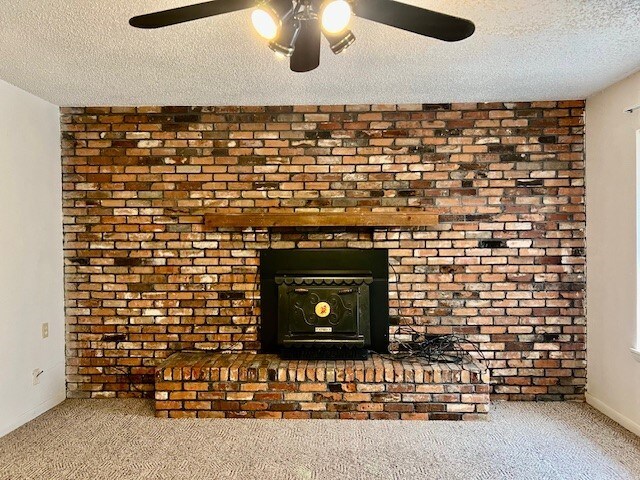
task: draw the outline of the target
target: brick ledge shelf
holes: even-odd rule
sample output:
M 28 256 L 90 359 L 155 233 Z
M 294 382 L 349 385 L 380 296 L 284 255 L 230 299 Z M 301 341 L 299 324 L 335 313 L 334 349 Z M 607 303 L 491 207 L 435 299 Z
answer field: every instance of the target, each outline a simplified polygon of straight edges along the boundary
M 155 399 L 156 416 L 167 418 L 236 418 L 353 419 L 473 420 L 486 418 L 489 410 L 490 375 L 488 369 L 479 363 L 455 364 L 429 364 L 416 360 L 392 360 L 376 355 L 365 361 L 300 361 L 282 360 L 276 354 L 181 352 L 173 355 L 156 368 Z

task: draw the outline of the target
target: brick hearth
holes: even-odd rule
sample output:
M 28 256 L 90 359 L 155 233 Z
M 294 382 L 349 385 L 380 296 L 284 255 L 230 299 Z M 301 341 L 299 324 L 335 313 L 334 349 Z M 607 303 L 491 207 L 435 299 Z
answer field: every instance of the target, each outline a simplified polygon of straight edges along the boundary
M 160 417 L 185 418 L 192 417 L 222 418 L 363 419 L 467 420 L 486 418 L 489 406 L 490 377 L 488 369 L 476 362 L 461 365 L 449 363 L 427 364 L 419 360 L 391 360 L 375 354 L 367 361 L 300 361 L 282 360 L 275 355 L 242 353 L 236 354 L 194 352 L 174 354 L 156 368 L 155 399 L 156 415 Z

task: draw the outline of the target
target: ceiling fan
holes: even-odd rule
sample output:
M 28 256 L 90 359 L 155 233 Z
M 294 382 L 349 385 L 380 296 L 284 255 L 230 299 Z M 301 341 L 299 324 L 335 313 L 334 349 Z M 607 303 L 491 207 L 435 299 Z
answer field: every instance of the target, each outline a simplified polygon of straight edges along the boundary
M 348 28 L 352 13 L 359 17 L 411 32 L 449 42 L 460 41 L 474 34 L 475 26 L 471 21 L 391 0 L 267 0 L 257 4 L 255 0 L 214 0 L 188 6 L 171 9 L 130 18 L 130 25 L 138 28 L 153 29 L 251 8 L 253 7 L 252 22 L 257 32 L 269 42 L 269 47 L 276 53 L 290 58 L 290 69 L 296 72 L 306 72 L 318 68 L 320 61 L 321 35 L 327 39 L 333 52 L 338 55 L 355 41 L 355 36 Z

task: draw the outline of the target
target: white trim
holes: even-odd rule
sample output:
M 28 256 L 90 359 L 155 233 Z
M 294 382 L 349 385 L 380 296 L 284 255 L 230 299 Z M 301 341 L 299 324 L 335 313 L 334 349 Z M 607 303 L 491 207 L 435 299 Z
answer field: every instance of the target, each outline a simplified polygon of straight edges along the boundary
M 632 354 L 636 361 L 640 362 L 640 349 L 635 348 L 631 348 L 630 350 Z
M 635 307 L 636 312 L 635 321 L 635 338 L 629 340 L 631 344 L 635 344 L 636 348 L 640 348 L 640 262 L 640 128 L 635 131 L 635 148 L 636 152 L 635 169 L 635 182 L 636 186 L 635 193 L 636 198 L 635 200 L 636 206 L 634 218 L 635 216 L 635 262 L 636 270 L 635 275 L 636 279 L 635 294 L 634 299 L 636 304 Z M 636 350 L 632 348 L 631 353 L 640 361 Z
M 34 419 L 40 415 L 51 409 L 65 400 L 66 394 L 63 392 L 62 394 L 58 394 L 46 400 L 34 408 L 22 414 L 11 424 L 0 430 L 0 438 L 23 425 Z
M 640 425 L 608 406 L 604 403 L 591 395 L 587 392 L 585 396 L 587 403 L 619 424 L 626 429 L 639 436 L 640 436 Z

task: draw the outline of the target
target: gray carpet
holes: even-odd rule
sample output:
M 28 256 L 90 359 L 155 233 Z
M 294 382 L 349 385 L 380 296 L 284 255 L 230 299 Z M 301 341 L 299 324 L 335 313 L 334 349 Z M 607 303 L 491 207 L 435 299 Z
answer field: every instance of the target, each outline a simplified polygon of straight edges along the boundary
M 501 403 L 493 406 L 490 421 L 462 422 L 283 420 L 162 420 L 152 417 L 151 403 L 141 400 L 69 400 L 0 440 L 0 479 L 110 479 L 290 479 L 294 480 L 329 479 L 564 479 L 640 479 L 640 439 L 586 405 L 569 403 Z

